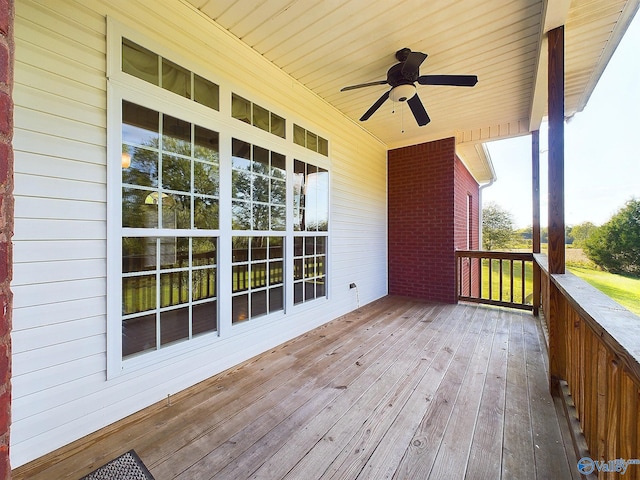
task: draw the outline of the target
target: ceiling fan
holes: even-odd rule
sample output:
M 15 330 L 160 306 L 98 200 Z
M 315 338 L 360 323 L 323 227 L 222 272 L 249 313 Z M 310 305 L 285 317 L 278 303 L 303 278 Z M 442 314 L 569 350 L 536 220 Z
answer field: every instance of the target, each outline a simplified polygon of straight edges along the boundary
M 340 91 L 346 91 L 364 87 L 387 84 L 391 86 L 390 90 L 384 93 L 361 117 L 359 121 L 365 121 L 389 98 L 396 102 L 407 102 L 419 126 L 423 126 L 429 123 L 430 119 L 417 93 L 415 82 L 422 85 L 460 86 L 471 87 L 475 86 L 478 80 L 476 75 L 419 75 L 420 66 L 428 56 L 424 53 L 412 51 L 408 48 L 404 48 L 396 52 L 395 57 L 400 63 L 394 65 L 387 71 L 387 79 L 344 87 Z

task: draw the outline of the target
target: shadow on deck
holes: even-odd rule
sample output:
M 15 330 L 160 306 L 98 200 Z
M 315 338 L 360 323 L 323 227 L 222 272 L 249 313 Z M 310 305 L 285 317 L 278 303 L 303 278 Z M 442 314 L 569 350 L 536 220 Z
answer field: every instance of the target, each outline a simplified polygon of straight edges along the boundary
M 367 479 L 387 478 L 410 479 L 552 479 L 578 478 L 576 460 L 562 431 L 567 421 L 559 417 L 549 390 L 544 340 L 537 319 L 528 313 L 474 305 L 448 305 L 427 303 L 387 296 L 214 377 L 152 407 L 14 471 L 14 478 L 47 479 L 79 478 L 133 447 L 157 479 L 313 479 L 320 478 Z

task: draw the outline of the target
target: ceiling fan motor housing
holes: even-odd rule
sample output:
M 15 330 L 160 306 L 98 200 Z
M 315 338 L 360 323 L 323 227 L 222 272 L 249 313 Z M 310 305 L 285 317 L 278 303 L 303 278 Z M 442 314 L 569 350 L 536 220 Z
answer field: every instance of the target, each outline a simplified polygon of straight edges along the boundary
M 402 69 L 404 64 L 400 63 L 393 66 L 388 70 L 387 75 L 387 83 L 393 87 L 400 85 L 407 84 L 412 84 L 418 79 L 419 75 L 419 71 L 411 72 L 403 72 Z

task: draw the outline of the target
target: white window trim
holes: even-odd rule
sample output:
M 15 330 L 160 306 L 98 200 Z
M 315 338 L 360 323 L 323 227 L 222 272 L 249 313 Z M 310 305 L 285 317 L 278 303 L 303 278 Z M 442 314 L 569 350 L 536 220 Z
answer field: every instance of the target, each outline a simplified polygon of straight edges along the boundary
M 267 99 L 256 98 L 243 87 L 229 84 L 198 64 L 188 60 L 111 17 L 107 17 L 107 272 L 107 380 L 114 379 L 126 373 L 157 366 L 176 357 L 194 353 L 198 350 L 253 329 L 268 329 L 273 325 L 280 325 L 290 312 L 297 314 L 317 308 L 319 302 L 328 301 L 333 283 L 331 279 L 331 250 L 332 236 L 330 232 L 293 232 L 293 164 L 295 158 L 325 169 L 329 172 L 329 203 L 328 220 L 330 226 L 332 205 L 331 142 L 329 140 L 329 157 L 293 143 L 293 123 L 306 127 L 308 122 L 294 114 L 284 113 Z M 219 133 L 219 186 L 218 273 L 218 330 L 164 348 L 122 359 L 122 265 L 121 184 L 122 104 L 124 100 L 186 120 Z M 231 229 L 231 182 L 222 180 L 231 178 L 231 163 L 221 160 L 231 158 L 231 141 L 234 137 L 285 155 L 287 175 L 286 231 L 272 232 L 274 236 L 283 234 L 285 241 L 285 295 L 283 311 L 233 325 L 231 321 L 232 284 L 224 279 L 231 278 L 231 238 L 235 232 Z M 138 79 L 121 71 L 123 37 L 128 39 L 219 85 L 219 112 Z M 317 236 L 326 234 L 326 268 L 327 288 L 325 297 L 294 305 L 293 258 L 293 238 L 300 233 Z M 231 117 L 231 93 L 236 93 L 286 119 L 286 139 L 281 138 Z M 197 236 L 197 230 L 179 230 L 176 236 Z M 270 235 L 262 231 L 242 231 L 245 235 L 258 236 Z M 328 139 L 328 134 L 311 125 L 311 130 Z M 153 232 L 145 231 L 141 234 L 152 236 Z

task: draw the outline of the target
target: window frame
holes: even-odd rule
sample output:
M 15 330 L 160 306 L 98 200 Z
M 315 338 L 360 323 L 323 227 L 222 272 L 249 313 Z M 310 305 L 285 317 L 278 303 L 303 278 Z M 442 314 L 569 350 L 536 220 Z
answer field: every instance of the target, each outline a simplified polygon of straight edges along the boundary
M 106 346 L 107 380 L 114 379 L 124 374 L 142 369 L 155 368 L 160 363 L 179 359 L 200 349 L 210 349 L 220 342 L 253 329 L 290 328 L 286 317 L 297 316 L 318 307 L 318 302 L 329 300 L 330 292 L 327 288 L 324 297 L 294 305 L 293 256 L 294 235 L 326 236 L 325 273 L 327 284 L 331 286 L 331 142 L 328 143 L 329 155 L 314 152 L 293 142 L 293 125 L 306 123 L 288 111 L 284 117 L 286 129 L 284 138 L 239 121 L 232 116 L 231 105 L 232 93 L 245 98 L 255 98 L 256 102 L 273 113 L 284 109 L 248 91 L 243 85 L 230 84 L 199 64 L 182 57 L 133 29 L 107 16 L 107 155 L 106 159 L 107 179 L 106 189 L 107 209 L 106 231 L 107 247 L 107 333 Z M 120 160 L 122 140 L 122 104 L 123 100 L 175 117 L 219 133 L 219 224 L 215 234 L 217 240 L 217 330 L 156 350 L 122 359 L 122 238 L 129 235 L 155 237 L 157 233 L 156 229 L 131 229 L 124 235 L 122 224 L 122 169 Z M 232 226 L 232 142 L 234 138 L 285 156 L 286 171 L 285 230 L 234 230 Z M 283 279 L 284 298 L 282 311 L 269 313 L 250 321 L 232 324 L 232 238 L 237 235 L 282 237 L 284 242 Z M 219 107 L 217 111 L 121 71 L 123 37 L 212 82 L 219 86 Z M 293 225 L 293 189 L 294 159 L 325 169 L 328 173 L 328 231 L 295 232 Z M 177 230 L 167 231 L 177 237 L 213 236 L 210 230 Z M 324 138 L 329 138 L 326 133 L 320 132 Z

